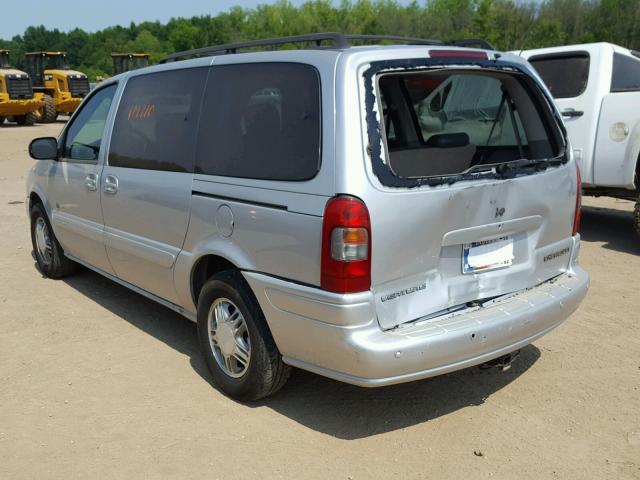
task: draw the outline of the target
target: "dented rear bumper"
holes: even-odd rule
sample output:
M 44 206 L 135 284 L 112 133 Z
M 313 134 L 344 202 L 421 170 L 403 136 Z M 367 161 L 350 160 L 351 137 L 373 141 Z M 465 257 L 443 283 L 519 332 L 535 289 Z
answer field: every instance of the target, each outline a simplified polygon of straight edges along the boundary
M 371 292 L 349 295 L 330 294 L 314 288 L 301 286 L 255 273 L 244 273 L 262 307 L 277 345 L 288 364 L 345 382 L 367 387 L 381 386 L 423 379 L 483 363 L 528 345 L 560 324 L 574 312 L 586 294 L 589 283 L 588 274 L 574 262 L 571 270 L 532 288 L 499 298 L 483 305 L 409 324 L 389 331 L 382 331 L 377 323 Z

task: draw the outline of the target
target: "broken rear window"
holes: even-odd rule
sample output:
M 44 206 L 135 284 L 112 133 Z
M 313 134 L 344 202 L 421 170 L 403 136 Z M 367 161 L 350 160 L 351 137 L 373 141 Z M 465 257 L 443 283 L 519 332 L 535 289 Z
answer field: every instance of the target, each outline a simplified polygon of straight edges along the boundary
M 464 71 L 447 69 L 430 71 L 381 74 L 378 78 L 379 103 L 384 121 L 381 127 L 386 143 L 386 150 L 390 168 L 397 177 L 417 178 L 460 174 L 476 166 L 500 164 L 523 159 L 547 159 L 558 155 L 536 106 L 517 75 L 499 72 L 474 70 Z

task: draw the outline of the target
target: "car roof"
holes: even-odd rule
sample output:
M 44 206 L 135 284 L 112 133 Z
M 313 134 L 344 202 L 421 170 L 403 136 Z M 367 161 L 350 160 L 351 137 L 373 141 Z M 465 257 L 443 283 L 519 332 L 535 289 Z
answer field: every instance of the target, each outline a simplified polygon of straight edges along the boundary
M 253 63 L 270 61 L 277 62 L 288 62 L 315 63 L 333 61 L 364 63 L 372 61 L 390 59 L 429 58 L 429 51 L 440 50 L 462 52 L 486 52 L 489 60 L 498 59 L 525 66 L 528 62 L 518 55 L 490 50 L 444 45 L 377 45 L 351 46 L 347 48 L 323 48 L 286 50 L 252 51 L 237 53 L 209 55 L 191 59 L 171 61 L 123 73 L 110 78 L 119 79 L 160 71 L 208 66 L 215 64 L 246 63 Z

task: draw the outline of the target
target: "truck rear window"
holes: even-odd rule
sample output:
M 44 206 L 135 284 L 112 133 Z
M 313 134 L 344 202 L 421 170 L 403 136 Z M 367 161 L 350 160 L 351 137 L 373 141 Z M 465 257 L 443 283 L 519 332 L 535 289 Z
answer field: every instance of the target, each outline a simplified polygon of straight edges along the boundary
M 590 60 L 589 55 L 585 52 L 578 52 L 574 53 L 557 55 L 552 56 L 548 55 L 532 57 L 529 60 L 541 77 L 554 97 L 555 98 L 571 98 L 579 96 L 585 91 L 588 81 Z
M 378 79 L 379 99 L 384 121 L 382 126 L 390 168 L 397 177 L 416 178 L 459 174 L 479 165 L 493 165 L 523 159 L 546 159 L 557 155 L 538 110 L 527 90 L 514 74 L 473 70 L 446 70 L 382 74 Z

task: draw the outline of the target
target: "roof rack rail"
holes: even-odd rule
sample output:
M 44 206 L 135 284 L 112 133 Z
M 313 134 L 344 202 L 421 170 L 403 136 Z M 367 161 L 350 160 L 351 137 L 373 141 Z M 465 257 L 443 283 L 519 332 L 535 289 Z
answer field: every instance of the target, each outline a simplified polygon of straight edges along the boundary
M 462 40 L 446 43 L 435 40 L 389 35 L 344 34 L 336 32 L 326 32 L 303 35 L 273 38 L 211 46 L 173 53 L 162 59 L 159 63 L 166 63 L 191 58 L 238 53 L 239 50 L 254 48 L 275 46 L 293 43 L 313 43 L 314 48 L 341 49 L 349 48 L 353 42 L 362 41 L 385 41 L 413 45 L 431 45 L 438 46 L 447 45 L 476 48 L 494 49 L 488 42 L 481 40 Z M 326 45 L 327 41 L 331 43 Z

